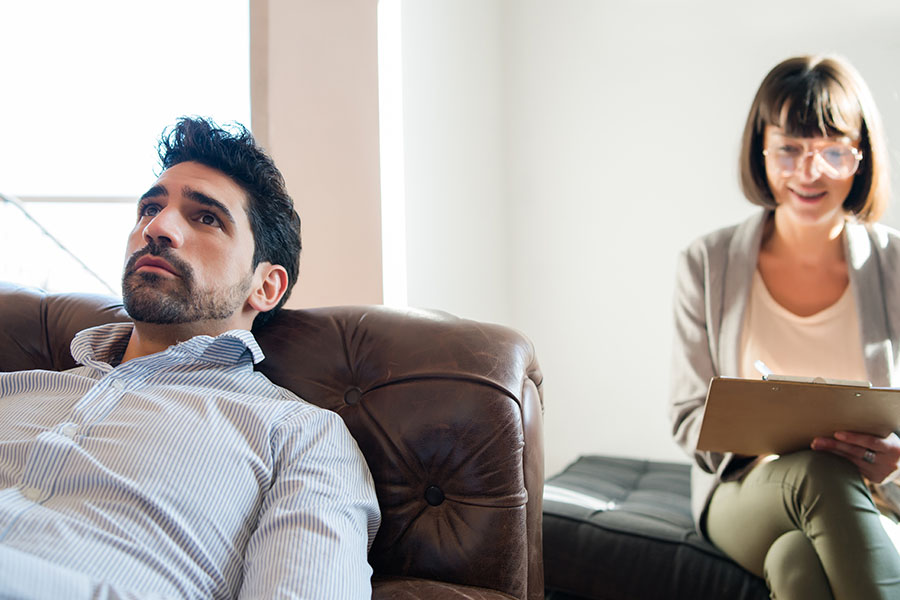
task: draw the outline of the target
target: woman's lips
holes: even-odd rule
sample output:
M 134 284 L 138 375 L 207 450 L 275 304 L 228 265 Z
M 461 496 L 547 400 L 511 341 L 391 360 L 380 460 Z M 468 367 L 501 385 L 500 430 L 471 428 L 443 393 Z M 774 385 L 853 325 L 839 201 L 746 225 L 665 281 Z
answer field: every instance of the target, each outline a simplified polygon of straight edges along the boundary
M 813 190 L 808 191 L 791 189 L 792 194 L 802 202 L 817 202 L 823 198 L 827 192 L 821 190 L 817 191 Z

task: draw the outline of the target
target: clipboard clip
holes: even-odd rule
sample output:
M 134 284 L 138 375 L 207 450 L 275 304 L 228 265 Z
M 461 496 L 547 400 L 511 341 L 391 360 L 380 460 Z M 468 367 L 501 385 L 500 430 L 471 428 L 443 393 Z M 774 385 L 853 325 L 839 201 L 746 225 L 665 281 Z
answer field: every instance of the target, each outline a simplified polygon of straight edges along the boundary
M 811 383 L 831 385 L 839 385 L 852 387 L 871 388 L 872 384 L 868 381 L 825 378 L 821 377 L 809 377 L 785 375 L 774 374 L 761 360 L 756 360 L 753 365 L 762 375 L 762 380 L 773 382 L 784 382 Z

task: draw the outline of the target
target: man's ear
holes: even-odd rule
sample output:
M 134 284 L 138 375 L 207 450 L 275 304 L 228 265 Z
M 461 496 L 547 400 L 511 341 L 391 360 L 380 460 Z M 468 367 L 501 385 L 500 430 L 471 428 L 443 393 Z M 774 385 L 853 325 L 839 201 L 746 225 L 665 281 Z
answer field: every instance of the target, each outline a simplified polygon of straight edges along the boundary
M 276 307 L 287 290 L 288 282 L 288 276 L 285 268 L 280 265 L 273 265 L 267 262 L 261 262 L 257 267 L 253 278 L 255 286 L 247 300 L 249 307 L 259 312 L 267 312 Z

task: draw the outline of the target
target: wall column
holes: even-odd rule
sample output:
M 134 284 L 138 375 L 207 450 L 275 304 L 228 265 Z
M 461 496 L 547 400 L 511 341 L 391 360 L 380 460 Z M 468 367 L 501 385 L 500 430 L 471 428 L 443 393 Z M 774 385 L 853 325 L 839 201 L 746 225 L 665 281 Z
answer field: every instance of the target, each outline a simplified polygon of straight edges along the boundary
M 268 150 L 284 175 L 302 222 L 303 250 L 300 263 L 300 278 L 287 305 L 292 308 L 341 304 L 378 304 L 382 302 L 382 267 L 378 119 L 377 0 L 250 0 L 252 132 Z

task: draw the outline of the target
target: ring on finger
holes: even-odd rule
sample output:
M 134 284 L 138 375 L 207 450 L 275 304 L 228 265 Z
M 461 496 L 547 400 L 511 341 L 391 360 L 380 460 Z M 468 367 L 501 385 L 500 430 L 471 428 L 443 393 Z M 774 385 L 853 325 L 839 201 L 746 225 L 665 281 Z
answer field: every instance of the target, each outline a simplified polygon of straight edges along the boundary
M 871 464 L 875 462 L 875 453 L 871 449 L 867 449 L 862 456 L 862 460 L 867 463 Z

